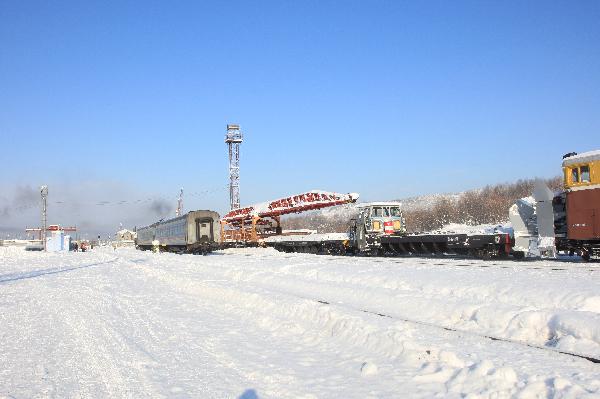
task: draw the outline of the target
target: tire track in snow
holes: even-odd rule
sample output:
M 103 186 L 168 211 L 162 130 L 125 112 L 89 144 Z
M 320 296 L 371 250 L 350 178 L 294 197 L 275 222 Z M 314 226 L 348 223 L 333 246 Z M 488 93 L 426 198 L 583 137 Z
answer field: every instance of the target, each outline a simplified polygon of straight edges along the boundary
M 246 381 L 262 380 L 266 385 L 262 387 L 263 393 L 270 397 L 281 397 L 281 393 L 286 391 L 293 387 L 295 391 L 301 392 L 305 381 L 295 376 L 292 368 L 279 370 L 275 368 L 275 376 L 262 373 L 259 368 L 253 369 L 238 366 L 240 359 L 230 354 L 222 345 L 227 345 L 227 340 L 216 338 L 211 334 L 203 337 L 201 345 L 195 347 L 195 350 L 200 350 L 211 358 L 211 363 L 218 365 L 219 369 L 226 369 L 232 371 Z M 232 318 L 228 312 L 220 312 L 215 309 L 219 306 L 231 306 L 227 304 L 223 304 L 221 300 L 215 304 L 214 298 L 192 288 L 196 286 L 178 276 L 173 276 L 171 271 L 166 270 L 153 264 L 149 264 L 125 258 L 119 258 L 122 262 L 131 264 L 132 268 L 143 273 L 153 280 L 167 285 L 171 298 L 175 292 L 187 295 L 192 302 L 201 302 L 202 313 L 210 320 L 216 320 L 218 329 L 221 322 L 226 324 L 233 323 L 240 328 L 240 319 L 236 317 Z M 245 358 L 259 357 L 263 350 L 263 346 L 253 349 L 253 345 L 247 344 L 246 349 L 238 348 L 239 353 L 243 353 Z M 230 280 L 205 280 L 202 282 L 226 282 Z M 264 336 L 264 331 L 257 336 Z
M 76 279 L 78 283 L 73 290 L 73 281 L 66 282 L 70 289 L 74 299 L 69 302 L 69 308 L 61 310 L 59 315 L 68 327 L 79 357 L 70 365 L 80 384 L 81 394 L 85 397 L 103 396 L 128 398 L 135 396 L 130 387 L 133 362 L 128 361 L 124 363 L 120 355 L 124 353 L 135 354 L 123 339 L 113 327 L 111 320 L 115 310 L 123 311 L 119 304 L 124 300 L 110 292 L 103 291 L 102 287 L 110 287 L 111 281 L 110 274 L 95 274 L 93 280 L 84 280 Z M 151 385 L 147 379 L 142 382 L 145 390 L 149 389 Z M 156 390 L 145 391 L 143 395 L 156 394 Z M 113 263 L 118 259 L 116 258 L 104 263 Z M 130 315 L 126 312 L 122 312 L 125 318 Z M 137 377 L 143 377 L 143 374 L 137 373 Z

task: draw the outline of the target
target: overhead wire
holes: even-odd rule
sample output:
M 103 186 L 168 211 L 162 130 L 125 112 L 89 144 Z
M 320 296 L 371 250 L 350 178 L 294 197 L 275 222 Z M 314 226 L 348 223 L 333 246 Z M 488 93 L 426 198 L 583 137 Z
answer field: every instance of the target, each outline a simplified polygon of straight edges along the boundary
M 153 201 L 163 201 L 167 202 L 172 199 L 178 198 L 178 195 L 170 196 L 161 196 L 163 195 L 144 198 L 140 198 L 132 200 L 123 199 L 110 201 L 106 200 L 87 202 L 64 200 L 63 199 L 52 201 L 48 201 L 48 205 L 68 205 L 91 206 L 110 206 L 131 205 L 135 205 L 152 202 Z M 0 213 L 22 213 L 34 208 L 39 208 L 41 205 L 41 200 L 38 201 L 20 205 L 8 205 L 4 206 L 0 205 Z M 222 191 L 228 189 L 229 185 L 211 189 L 197 191 L 185 194 L 184 197 L 194 197 L 199 198 L 206 195 Z

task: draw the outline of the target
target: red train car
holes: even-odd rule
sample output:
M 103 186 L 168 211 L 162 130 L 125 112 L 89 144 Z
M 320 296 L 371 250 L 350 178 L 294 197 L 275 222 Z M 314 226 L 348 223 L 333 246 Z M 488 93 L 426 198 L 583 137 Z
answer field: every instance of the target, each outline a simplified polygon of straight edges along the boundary
M 565 192 L 554 198 L 556 236 L 557 240 L 557 249 L 579 254 L 587 260 L 592 256 L 600 258 L 600 150 L 578 154 L 574 153 L 566 154 L 563 158 L 564 184 Z

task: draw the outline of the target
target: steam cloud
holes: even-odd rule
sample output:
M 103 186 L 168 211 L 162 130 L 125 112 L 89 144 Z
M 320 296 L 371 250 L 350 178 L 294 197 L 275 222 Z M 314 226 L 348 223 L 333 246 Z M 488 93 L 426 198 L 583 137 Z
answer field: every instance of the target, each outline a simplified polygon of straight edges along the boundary
M 176 197 L 173 193 L 171 200 L 163 198 L 165 193 L 149 192 L 138 187 L 118 181 L 102 180 L 83 180 L 75 183 L 71 181 L 55 182 L 42 181 L 29 184 L 7 184 L 0 181 L 0 236 L 3 232 L 25 236 L 25 227 L 39 227 L 41 219 L 41 198 L 39 188 L 40 184 L 48 184 L 49 188 L 47 220 L 48 224 L 57 224 L 77 227 L 76 235 L 94 237 L 98 235 L 106 236 L 114 234 L 121 226 L 131 229 L 151 224 L 161 219 L 175 216 Z M 184 211 L 196 209 L 219 209 L 220 205 L 227 202 L 222 198 L 222 192 L 216 197 L 191 198 L 187 202 Z
M 40 196 L 39 191 L 27 185 L 23 186 L 15 186 L 14 192 L 12 196 L 12 200 L 10 200 L 5 197 L 0 198 L 0 217 L 7 219 L 13 215 L 15 210 L 21 211 L 35 207 L 39 204 Z
M 151 211 L 157 216 L 164 216 L 171 211 L 171 204 L 165 200 L 160 199 L 158 200 L 153 200 L 151 204 L 149 206 L 150 211 Z
M 21 206 L 36 205 L 39 201 L 41 197 L 40 191 L 29 186 L 17 186 L 15 192 L 13 203 L 16 206 Z

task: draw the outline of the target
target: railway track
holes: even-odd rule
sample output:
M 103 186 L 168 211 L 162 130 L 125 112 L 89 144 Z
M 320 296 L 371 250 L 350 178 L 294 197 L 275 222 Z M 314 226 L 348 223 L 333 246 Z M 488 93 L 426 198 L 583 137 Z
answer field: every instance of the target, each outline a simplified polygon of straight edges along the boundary
M 552 266 L 539 264 L 539 260 L 492 259 L 490 260 L 476 259 L 454 255 L 430 257 L 422 256 L 369 256 L 369 257 L 353 255 L 327 255 L 327 260 L 333 262 L 348 262 L 351 258 L 353 262 L 363 259 L 378 263 L 387 263 L 406 264 L 409 259 L 411 264 L 458 267 L 498 268 L 507 269 L 513 268 L 548 271 L 561 271 L 582 270 L 592 272 L 600 272 L 600 262 L 595 263 L 585 262 L 574 262 L 569 260 L 553 259 L 545 259 L 541 261 L 545 262 L 552 263 Z M 281 255 L 266 255 L 246 254 L 249 256 L 267 259 L 279 258 L 286 259 L 290 259 L 295 258 L 294 254 L 301 256 L 306 255 L 321 256 L 325 256 L 325 254 L 286 253 Z M 448 261 L 444 263 L 431 263 L 434 261 Z M 460 261 L 463 263 L 450 263 L 450 261 Z M 222 255 L 230 255 L 227 252 Z
M 491 342 L 501 342 L 553 353 L 574 358 L 579 358 L 595 364 L 600 364 L 600 357 L 583 353 L 578 353 L 566 351 L 551 347 L 502 337 L 484 333 L 480 333 L 458 329 L 453 327 L 422 321 L 400 316 L 391 315 L 383 311 L 356 306 L 323 298 L 318 298 L 288 291 L 281 290 L 271 285 L 267 285 L 261 284 L 262 288 L 272 292 L 292 296 L 299 299 L 311 301 L 343 311 L 358 312 L 365 313 L 405 323 L 441 330 L 459 335 L 467 335 L 471 337 L 488 340 Z M 455 265 L 448 263 L 433 263 L 434 266 L 484 267 L 513 268 L 520 268 L 520 266 L 503 266 L 502 263 L 495 263 L 491 265 L 463 264 Z M 570 270 L 567 268 L 552 268 L 535 266 L 530 269 L 561 271 Z M 250 256 L 264 259 L 281 258 L 277 256 L 248 254 L 245 256 Z M 345 257 L 331 257 L 332 261 L 343 261 L 348 259 Z M 503 263 L 517 263 L 521 266 L 521 262 L 503 261 Z M 421 262 L 422 264 L 431 265 L 431 262 Z M 293 256 L 286 256 L 282 258 L 293 258 Z M 595 269 L 587 269 L 593 271 L 600 271 Z M 382 257 L 381 262 L 386 260 Z M 374 261 L 373 257 L 368 259 Z
M 579 358 L 595 364 L 600 364 L 600 356 L 562 350 L 548 346 L 531 343 L 484 333 L 480 333 L 456 328 L 444 325 L 427 322 L 390 314 L 380 310 L 366 308 L 320 297 L 314 297 L 279 289 L 271 285 L 261 284 L 262 288 L 269 291 L 291 296 L 299 299 L 311 301 L 343 311 L 358 312 L 365 313 L 405 323 L 441 330 L 458 335 L 465 335 L 494 342 L 501 342 L 553 353 L 574 358 Z M 600 268 L 595 269 L 588 266 L 573 267 L 573 263 L 569 263 L 567 267 L 559 267 L 560 264 L 567 263 L 559 260 L 553 262 L 557 263 L 557 267 L 532 264 L 524 266 L 523 261 L 504 260 L 500 261 L 482 261 L 459 263 L 446 262 L 438 263 L 427 262 L 425 258 L 406 257 L 405 259 L 415 260 L 417 264 L 432 266 L 485 268 L 526 269 L 546 271 L 569 271 L 575 269 L 593 272 L 599 272 Z M 246 254 L 245 256 L 262 259 L 289 259 L 298 257 L 287 253 L 286 256 Z M 369 257 L 369 262 L 405 264 L 407 262 L 384 257 Z M 349 257 L 339 256 L 332 256 L 327 259 L 332 262 L 347 262 Z M 361 261 L 360 257 L 357 259 L 353 257 L 352 262 Z M 455 260 L 464 260 L 459 258 Z
M 358 308 L 344 304 L 333 304 L 327 301 L 318 299 L 306 298 L 299 296 L 297 298 L 306 299 L 311 299 L 321 304 L 338 308 L 366 313 L 407 323 L 448 331 L 453 333 L 465 335 L 501 342 L 518 345 L 540 350 L 552 352 L 572 357 L 583 359 L 596 364 L 600 364 L 600 357 L 588 356 L 588 355 L 559 350 L 551 347 L 536 345 L 529 343 L 490 335 L 484 334 L 480 334 L 468 331 L 440 325 L 390 315 L 376 311 L 366 309 Z

